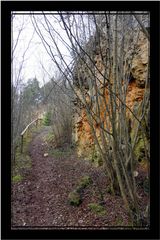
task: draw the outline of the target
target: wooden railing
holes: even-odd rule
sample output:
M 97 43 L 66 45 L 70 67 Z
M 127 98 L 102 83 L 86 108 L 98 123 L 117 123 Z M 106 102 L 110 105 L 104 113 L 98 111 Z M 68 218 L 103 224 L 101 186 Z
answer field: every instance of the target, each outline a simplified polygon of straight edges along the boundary
M 39 123 L 37 122 L 42 120 L 42 118 L 38 118 L 29 123 L 23 131 L 22 130 L 21 137 L 21 153 L 23 153 L 23 146 L 24 136 L 27 131 L 28 131 L 29 127 L 35 123 L 37 129 L 38 124 Z

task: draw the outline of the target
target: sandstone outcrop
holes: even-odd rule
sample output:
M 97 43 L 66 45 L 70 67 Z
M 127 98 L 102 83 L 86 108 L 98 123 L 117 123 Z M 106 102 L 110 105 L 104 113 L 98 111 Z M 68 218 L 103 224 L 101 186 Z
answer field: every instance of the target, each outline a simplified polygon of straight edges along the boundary
M 128 85 L 126 99 L 126 105 L 133 111 L 135 107 L 139 105 L 143 98 L 145 89 L 145 84 L 147 76 L 148 60 L 148 41 L 145 36 L 141 31 L 139 40 L 136 46 L 136 51 L 132 63 L 130 81 Z M 83 156 L 92 160 L 98 159 L 98 153 L 95 146 L 91 128 L 89 124 L 87 116 L 86 111 L 82 103 L 80 103 L 77 98 L 75 102 L 76 108 L 79 104 L 79 110 L 76 111 L 74 115 L 74 124 L 73 139 L 77 145 L 78 155 Z M 94 59 L 94 63 L 96 66 L 95 70 L 96 76 L 99 80 L 97 83 L 97 85 L 102 93 L 105 94 L 106 100 L 108 102 L 107 95 L 107 86 L 105 90 L 101 88 L 101 73 L 103 74 L 105 73 L 105 69 L 102 63 L 102 57 L 105 57 L 107 53 L 104 49 L 106 41 L 104 37 L 101 46 L 101 50 L 97 47 L 89 50 L 92 51 L 93 49 Z M 87 98 L 87 93 L 89 96 L 89 79 L 88 70 L 85 66 L 79 70 L 80 78 L 84 87 L 85 91 L 85 97 L 87 102 L 89 102 L 89 98 Z M 81 92 L 80 94 L 79 84 L 75 84 L 77 94 L 81 99 L 83 103 L 83 98 L 81 98 Z M 94 126 L 96 130 L 97 135 L 100 135 L 99 126 L 96 122 Z M 103 106 L 101 106 L 101 113 L 103 119 Z M 76 76 L 75 81 L 76 83 Z

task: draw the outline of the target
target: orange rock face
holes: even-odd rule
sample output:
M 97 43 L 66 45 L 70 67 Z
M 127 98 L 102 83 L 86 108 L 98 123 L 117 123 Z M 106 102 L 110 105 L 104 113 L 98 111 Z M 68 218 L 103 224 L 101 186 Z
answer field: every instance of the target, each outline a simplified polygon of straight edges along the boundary
M 144 94 L 145 88 L 144 90 L 147 74 L 148 52 L 148 42 L 146 38 L 141 33 L 136 52 L 133 62 L 131 70 L 133 80 L 129 84 L 127 90 L 126 101 L 126 105 L 133 111 L 135 105 L 142 101 Z M 92 131 L 87 116 L 86 111 L 83 107 L 79 113 L 80 116 L 74 118 L 75 126 L 74 138 L 76 141 L 78 147 L 78 151 L 79 155 L 86 155 L 90 153 L 93 148 L 94 144 L 94 140 Z M 97 85 L 100 91 L 105 97 L 106 103 L 110 102 L 109 101 L 107 86 L 101 90 L 101 75 L 99 71 L 104 72 L 104 67 L 100 59 L 100 55 L 96 54 L 95 61 L 97 67 L 96 71 L 96 75 L 99 79 Z M 110 126 L 106 126 L 106 121 L 108 124 L 107 117 L 106 113 L 105 108 L 104 98 L 103 100 L 99 103 L 100 109 L 101 121 L 105 120 L 104 123 L 104 127 L 112 128 Z M 98 122 L 94 122 L 94 128 L 98 137 L 100 134 L 100 128 Z M 86 100 L 88 103 L 91 99 L 86 97 Z M 94 109 L 94 103 L 91 108 Z
M 131 108 L 132 111 L 133 109 L 133 105 L 134 107 L 135 102 L 139 102 L 142 101 L 144 93 L 144 88 L 140 88 L 136 85 L 135 81 L 134 83 L 131 83 L 128 88 L 128 92 L 126 98 L 126 105 Z

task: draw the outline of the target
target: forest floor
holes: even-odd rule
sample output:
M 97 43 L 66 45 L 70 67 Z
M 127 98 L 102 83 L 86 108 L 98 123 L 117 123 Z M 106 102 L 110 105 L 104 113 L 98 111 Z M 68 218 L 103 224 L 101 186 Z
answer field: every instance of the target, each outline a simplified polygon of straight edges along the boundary
M 58 149 L 50 148 L 45 139 L 50 130 L 50 127 L 45 127 L 41 132 L 36 134 L 30 144 L 28 149 L 32 162 L 32 167 L 25 173 L 25 177 L 20 181 L 12 183 L 12 228 L 37 227 L 43 227 L 48 228 L 50 227 L 59 228 L 92 227 L 90 228 L 113 226 L 128 226 L 129 224 L 128 216 L 125 210 L 123 202 L 120 196 L 113 196 L 107 192 L 107 179 L 104 173 L 103 166 L 97 168 L 90 163 L 89 161 L 78 158 L 74 150 L 67 145 L 62 149 Z M 85 187 L 81 193 L 82 203 L 78 206 L 73 206 L 69 204 L 68 195 L 76 189 L 78 182 L 85 176 L 89 176 L 93 181 Z M 143 206 L 145 201 L 147 201 L 147 196 L 141 191 L 139 194 Z M 102 202 L 101 195 L 103 195 L 103 206 L 98 204 Z

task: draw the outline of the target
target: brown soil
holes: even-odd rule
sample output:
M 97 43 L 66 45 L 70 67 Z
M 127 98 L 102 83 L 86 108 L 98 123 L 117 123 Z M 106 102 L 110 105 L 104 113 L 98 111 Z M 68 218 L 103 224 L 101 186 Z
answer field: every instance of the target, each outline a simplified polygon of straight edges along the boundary
M 69 156 L 65 156 L 65 152 L 61 157 L 54 157 L 50 154 L 48 145 L 46 145 L 43 138 L 48 133 L 48 129 L 44 127 L 44 130 L 34 138 L 29 147 L 29 152 L 32 159 L 32 167 L 29 172 L 27 172 L 24 179 L 20 182 L 12 184 L 12 228 L 17 227 L 21 228 L 24 227 L 54 227 L 58 228 L 65 227 L 91 227 L 124 226 L 128 226 L 128 217 L 124 208 L 122 199 L 118 196 L 113 196 L 106 191 L 107 187 L 107 181 L 102 167 L 97 168 L 92 166 L 88 161 L 78 159 L 74 152 Z M 71 206 L 68 201 L 68 194 L 76 188 L 77 183 L 81 177 L 86 175 L 88 175 L 92 178 L 93 183 L 85 189 L 82 195 L 82 203 L 78 206 Z M 100 190 L 104 196 L 103 202 L 104 201 L 103 205 L 106 211 L 105 215 L 101 216 L 91 211 L 88 206 L 89 203 L 100 203 Z M 49 153 L 48 157 L 44 157 L 44 153 Z

